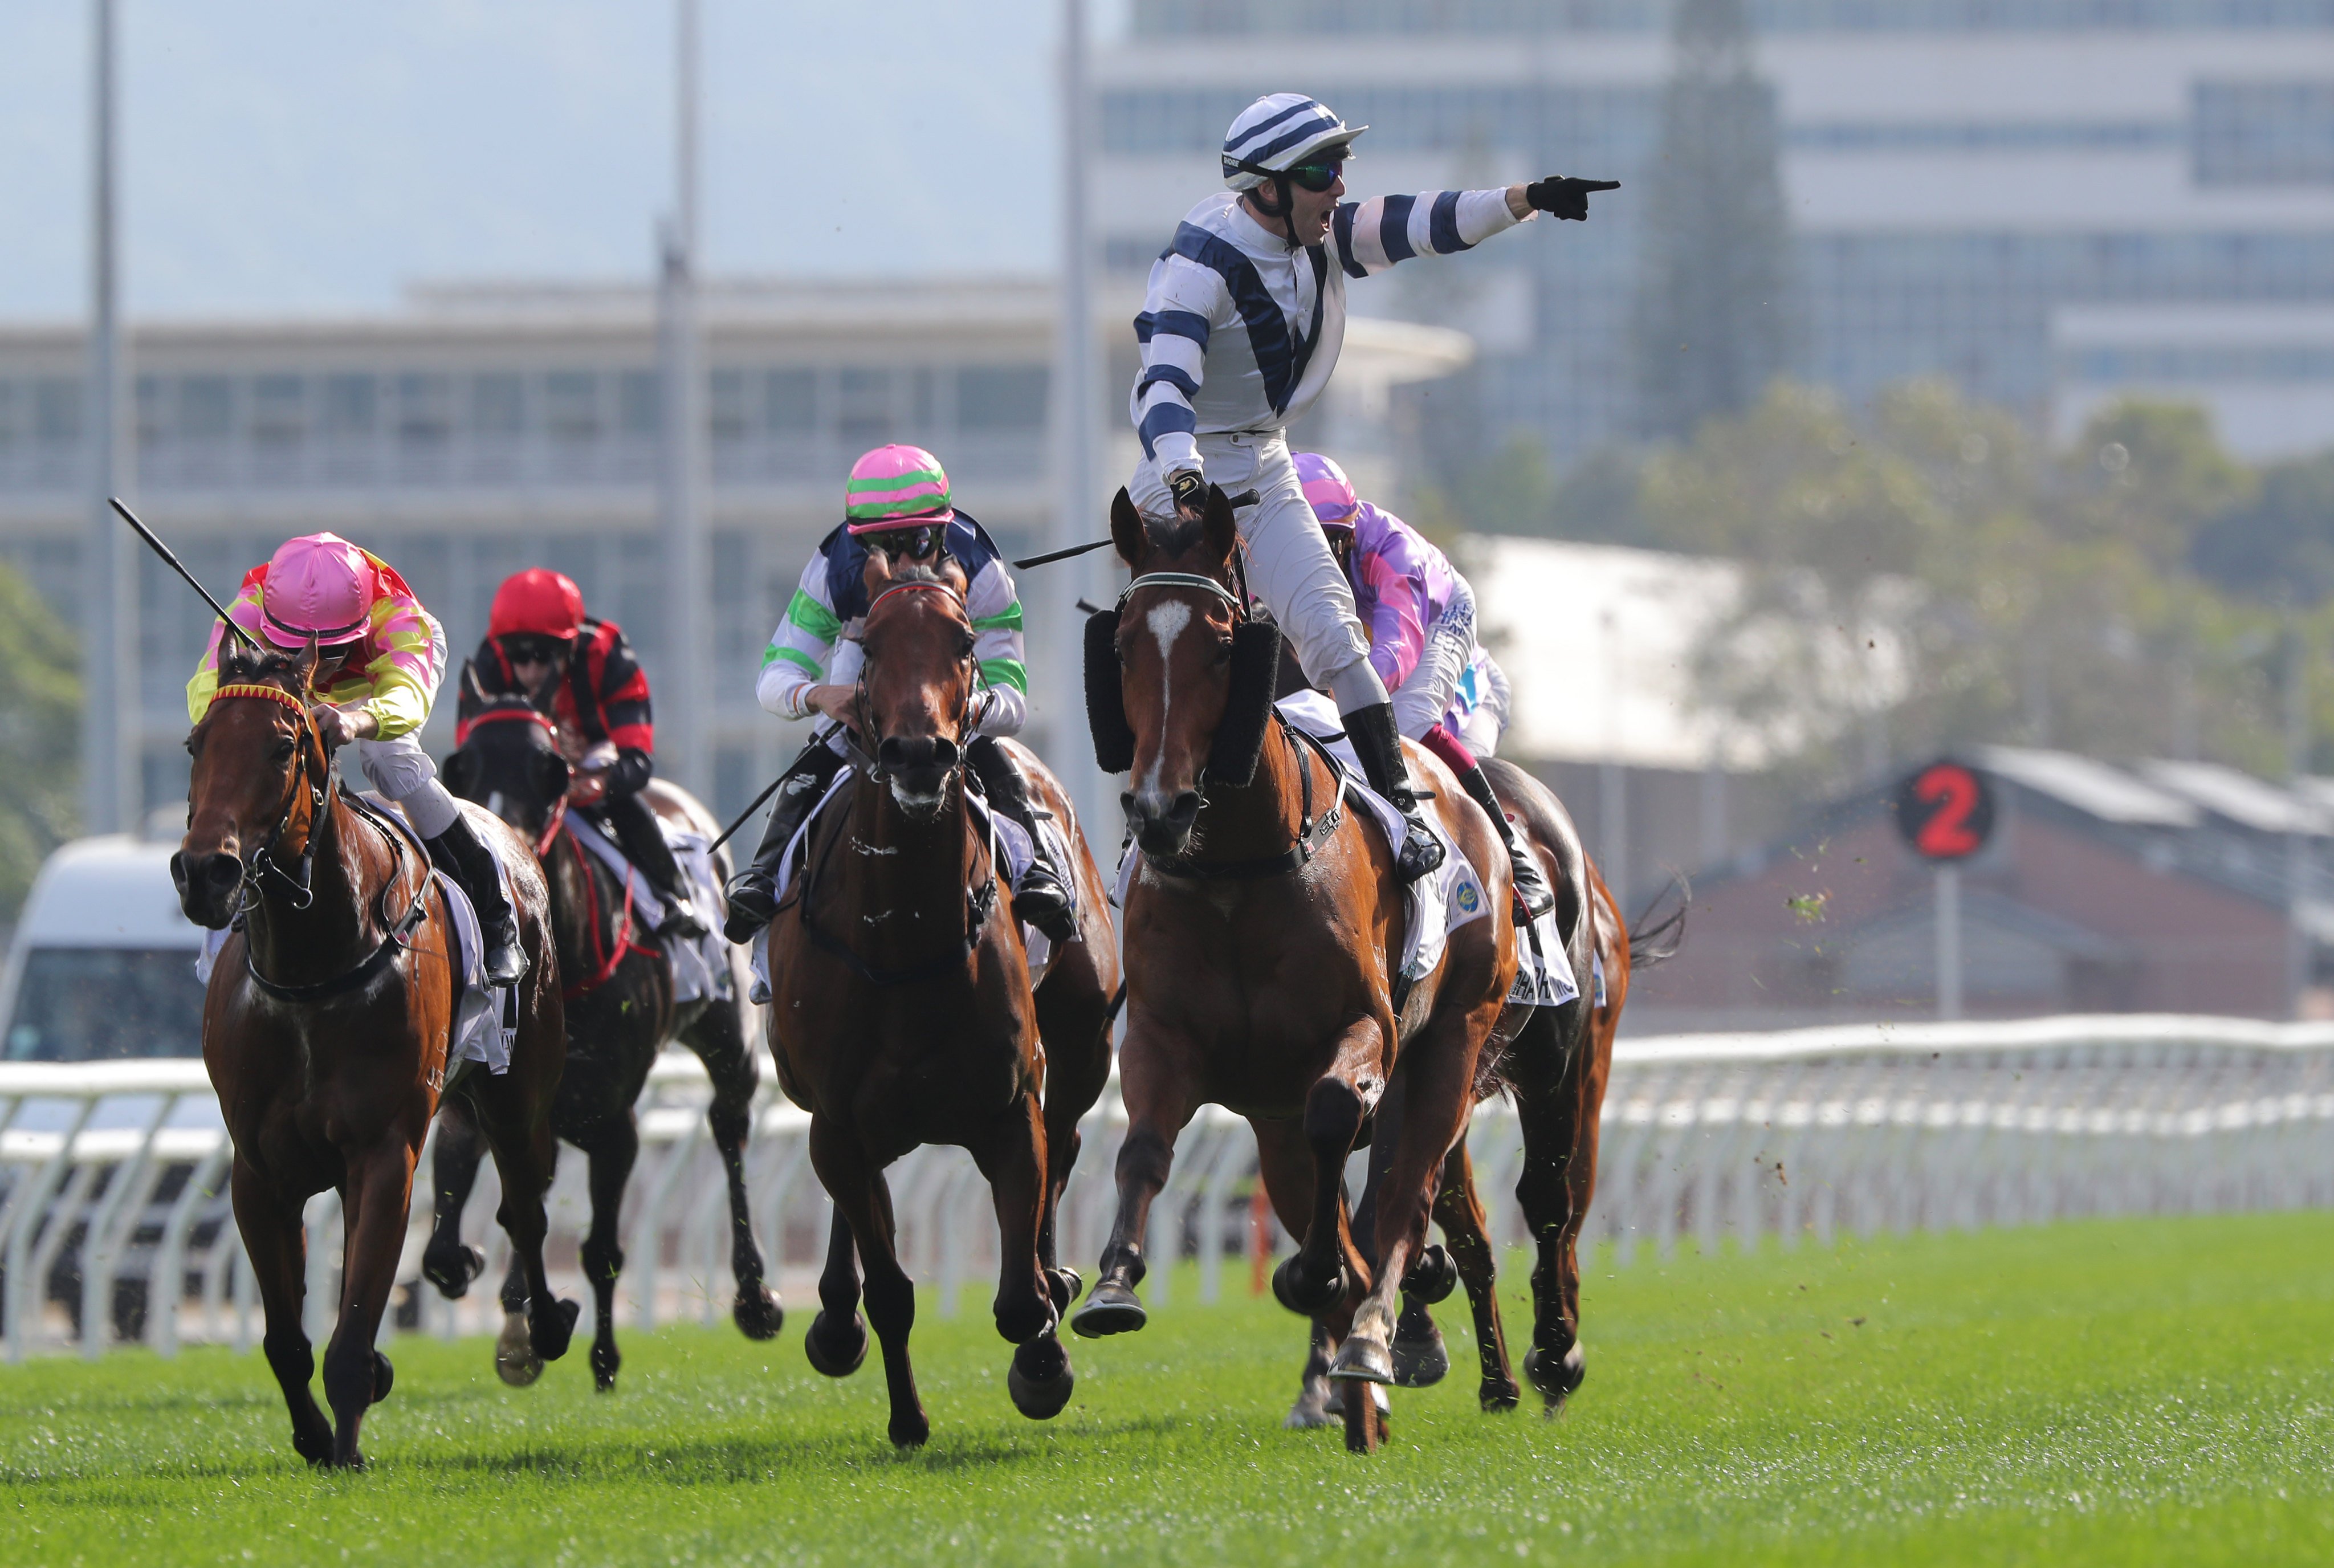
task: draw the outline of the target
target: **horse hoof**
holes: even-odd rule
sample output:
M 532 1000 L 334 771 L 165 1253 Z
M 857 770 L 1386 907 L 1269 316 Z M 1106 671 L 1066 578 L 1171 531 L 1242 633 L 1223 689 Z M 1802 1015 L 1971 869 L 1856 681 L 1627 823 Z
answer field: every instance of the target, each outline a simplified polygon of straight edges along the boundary
M 918 1409 L 906 1418 L 895 1417 L 890 1421 L 887 1434 L 898 1453 L 904 1457 L 915 1452 L 930 1438 L 930 1422 L 922 1412 Z
M 1303 1316 L 1316 1316 L 1332 1308 L 1345 1294 L 1345 1279 L 1342 1266 L 1334 1268 L 1325 1279 L 1316 1284 L 1302 1268 L 1301 1254 L 1290 1256 L 1274 1270 L 1271 1281 L 1275 1297 L 1286 1309 Z
M 1048 1420 L 1066 1408 L 1075 1388 L 1075 1372 L 1058 1340 L 1051 1337 L 1019 1347 L 1008 1368 L 1007 1382 L 1009 1395 L 1018 1411 L 1034 1420 Z
M 1585 1380 L 1585 1353 L 1577 1342 L 1560 1358 L 1553 1357 L 1537 1347 L 1526 1354 L 1524 1368 L 1526 1377 L 1541 1394 L 1550 1415 L 1556 1414 Z
M 1427 1337 L 1408 1340 L 1398 1335 L 1392 1345 L 1392 1363 L 1394 1385 L 1408 1389 L 1428 1388 L 1441 1381 L 1448 1372 L 1450 1365 L 1446 1346 L 1439 1329 Z
M 387 1357 L 376 1350 L 373 1353 L 373 1382 L 371 1402 L 377 1404 L 384 1400 L 392 1390 L 394 1376 L 393 1367 Z
M 605 1393 L 613 1391 L 622 1360 L 621 1354 L 612 1342 L 595 1342 L 590 1353 L 590 1362 L 593 1374 L 595 1392 Z
M 733 1308 L 733 1319 L 740 1332 L 750 1340 L 767 1341 L 776 1336 L 784 1323 L 784 1310 L 776 1294 L 764 1285 L 757 1286 L 752 1294 L 740 1294 Z
M 1332 1380 L 1388 1385 L 1394 1381 L 1394 1369 L 1392 1356 L 1387 1347 L 1373 1339 L 1359 1333 L 1349 1333 L 1342 1343 L 1326 1374 Z
M 1071 1304 L 1078 1298 L 1083 1289 L 1083 1280 L 1075 1269 L 1057 1267 L 1045 1270 L 1049 1292 L 1057 1315 L 1066 1314 Z
M 1340 1426 L 1343 1419 L 1343 1390 L 1322 1378 L 1308 1379 L 1304 1389 L 1283 1421 L 1285 1429 L 1315 1429 Z
M 544 1361 L 534 1349 L 525 1316 L 517 1313 L 507 1313 L 505 1327 L 497 1340 L 495 1361 L 497 1374 L 507 1386 L 521 1388 L 532 1385 L 541 1376 Z
M 854 1338 L 840 1347 L 829 1342 L 835 1332 L 824 1310 L 815 1315 L 804 1341 L 806 1358 L 815 1370 L 829 1378 L 842 1378 L 855 1372 L 864 1361 L 868 1349 L 868 1334 L 864 1318 L 855 1313 L 851 1323 Z
M 574 1329 L 580 1316 L 580 1303 L 573 1300 L 557 1299 L 553 1303 L 551 1311 L 539 1316 L 530 1308 L 529 1316 L 531 1347 L 540 1359 L 546 1361 L 561 1359 L 569 1348 Z
M 1072 1329 L 1082 1337 L 1094 1338 L 1141 1330 L 1147 1323 L 1147 1313 L 1132 1288 L 1105 1283 L 1098 1283 L 1084 1305 L 1071 1319 Z
M 466 1295 L 468 1286 L 484 1273 L 487 1263 L 483 1251 L 475 1246 L 463 1245 L 451 1248 L 425 1251 L 422 1265 L 422 1274 L 448 1300 L 458 1300 Z
M 1424 1305 L 1437 1304 L 1447 1298 L 1458 1283 L 1458 1271 L 1446 1248 L 1438 1243 L 1424 1247 L 1407 1271 L 1401 1288 L 1404 1295 Z
M 292 1440 L 295 1453 L 311 1466 L 321 1468 L 330 1465 L 333 1455 L 333 1436 L 328 1426 L 305 1431 L 295 1425 Z
M 1517 1409 L 1520 1401 L 1521 1389 L 1511 1380 L 1486 1380 L 1479 1386 L 1479 1405 L 1483 1413 L 1497 1414 L 1509 1412 Z

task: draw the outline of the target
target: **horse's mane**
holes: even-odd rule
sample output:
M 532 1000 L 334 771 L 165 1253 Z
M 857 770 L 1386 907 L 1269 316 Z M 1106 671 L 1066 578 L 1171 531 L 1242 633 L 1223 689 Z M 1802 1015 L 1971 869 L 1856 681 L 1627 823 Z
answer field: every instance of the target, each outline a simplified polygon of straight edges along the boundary
M 256 649 L 231 640 L 229 646 L 222 650 L 217 669 L 219 684 L 272 684 L 281 681 L 288 686 L 295 678 L 302 653 Z
M 1169 557 L 1180 556 L 1196 547 L 1201 541 L 1206 521 L 1204 517 L 1184 518 L 1178 515 L 1166 517 L 1143 516 L 1142 523 L 1146 539 L 1153 549 Z

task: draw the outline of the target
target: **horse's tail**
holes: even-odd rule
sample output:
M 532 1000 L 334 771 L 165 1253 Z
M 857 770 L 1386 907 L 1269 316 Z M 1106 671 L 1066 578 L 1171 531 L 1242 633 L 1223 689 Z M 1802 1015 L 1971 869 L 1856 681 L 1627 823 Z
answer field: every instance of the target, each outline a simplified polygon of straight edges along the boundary
M 1691 899 L 1691 883 L 1683 872 L 1673 870 L 1669 884 L 1650 899 L 1629 927 L 1628 953 L 1632 973 L 1656 966 L 1676 956 L 1683 943 L 1687 909 Z M 1674 906 L 1656 919 L 1656 913 L 1674 894 Z

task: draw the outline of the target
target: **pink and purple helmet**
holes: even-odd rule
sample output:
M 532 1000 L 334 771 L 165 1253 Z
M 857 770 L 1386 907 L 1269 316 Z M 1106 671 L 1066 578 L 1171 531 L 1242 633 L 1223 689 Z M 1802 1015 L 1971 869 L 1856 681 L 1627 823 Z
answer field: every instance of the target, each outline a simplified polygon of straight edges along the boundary
M 358 640 L 370 630 L 372 597 L 371 563 L 361 549 L 335 534 L 326 532 L 286 540 L 270 559 L 261 594 L 261 627 L 269 642 L 284 648 L 299 648 L 313 639 L 322 647 L 333 647 Z
M 851 534 L 905 527 L 945 525 L 955 518 L 947 475 L 938 458 L 921 447 L 894 443 L 869 451 L 854 465 L 846 487 L 846 524 Z
M 1293 458 L 1305 496 L 1324 529 L 1352 530 L 1361 503 L 1356 492 L 1340 466 L 1322 455 L 1300 452 Z

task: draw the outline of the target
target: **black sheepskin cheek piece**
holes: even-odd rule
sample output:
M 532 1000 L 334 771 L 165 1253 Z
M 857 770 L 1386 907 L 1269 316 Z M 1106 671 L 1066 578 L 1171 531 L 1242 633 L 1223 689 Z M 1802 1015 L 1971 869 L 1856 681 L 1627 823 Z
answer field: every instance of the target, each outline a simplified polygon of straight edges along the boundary
M 1252 780 L 1268 726 L 1278 675 L 1280 638 L 1277 626 L 1267 622 L 1245 621 L 1236 628 L 1224 713 L 1211 745 L 1205 774 L 1210 782 L 1242 788 Z
M 1121 774 L 1132 769 L 1135 740 L 1125 715 L 1122 666 L 1115 649 L 1119 613 L 1114 607 L 1090 616 L 1085 629 L 1085 679 L 1086 706 L 1097 765 L 1106 774 Z

